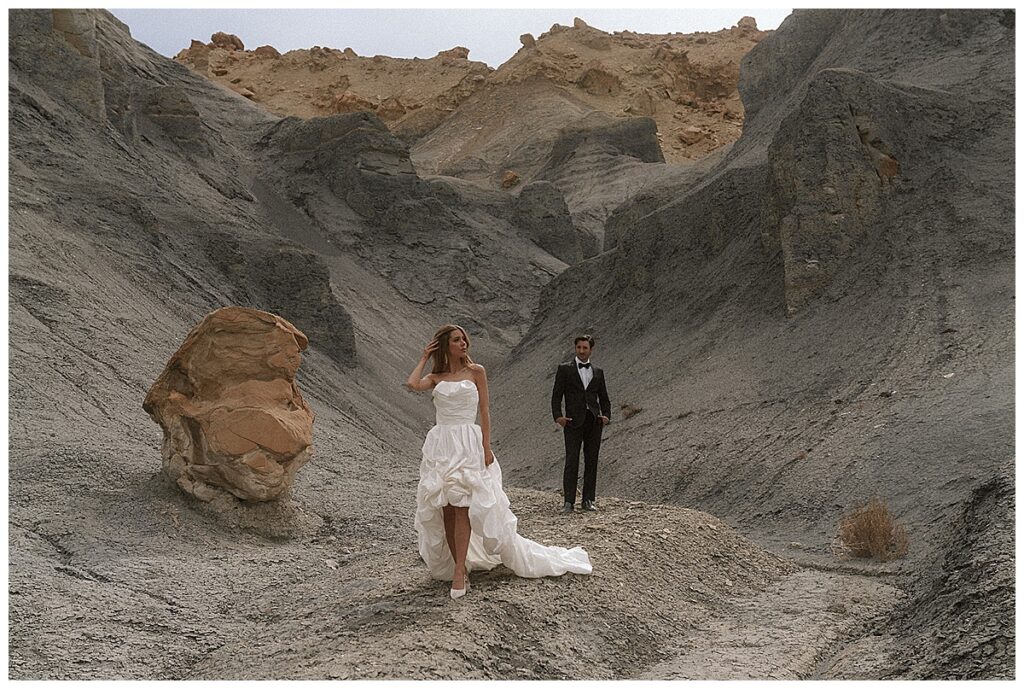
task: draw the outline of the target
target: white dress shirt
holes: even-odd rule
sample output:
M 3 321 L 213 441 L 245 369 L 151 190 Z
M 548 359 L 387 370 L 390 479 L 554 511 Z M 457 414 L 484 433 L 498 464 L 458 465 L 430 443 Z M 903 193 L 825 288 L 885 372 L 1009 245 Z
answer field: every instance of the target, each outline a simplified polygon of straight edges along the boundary
M 582 382 L 584 388 L 585 390 L 593 378 L 593 367 L 592 362 L 582 362 L 578 356 L 574 358 L 574 362 Z M 580 368 L 579 363 L 591 363 L 591 367 L 587 368 Z

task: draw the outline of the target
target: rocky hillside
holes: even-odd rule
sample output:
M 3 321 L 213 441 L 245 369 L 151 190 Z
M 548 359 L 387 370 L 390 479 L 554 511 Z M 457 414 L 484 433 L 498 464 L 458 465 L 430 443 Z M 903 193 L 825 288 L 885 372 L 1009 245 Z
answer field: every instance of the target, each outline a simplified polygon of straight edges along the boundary
M 374 112 L 399 138 L 413 140 L 434 128 L 483 83 L 493 70 L 483 63 L 468 60 L 468 49 L 457 47 L 429 59 L 406 59 L 383 56 L 359 56 L 350 48 L 340 49 L 316 46 L 309 49 L 288 51 L 283 55 L 272 46 L 262 46 L 247 51 L 240 37 L 217 32 L 207 44 L 197 40 L 174 57 L 176 61 L 259 104 L 277 115 L 307 118 L 355 112 Z
M 482 83 L 479 91 L 415 147 L 415 161 L 426 170 L 475 178 L 511 171 L 528 178 L 536 171 L 536 163 L 562 129 L 579 125 L 586 117 L 602 113 L 612 118 L 649 117 L 654 121 L 665 160 L 675 162 L 699 158 L 739 137 L 744 112 L 736 88 L 741 58 L 770 32 L 760 32 L 748 16 L 735 27 L 712 33 L 650 35 L 626 31 L 607 34 L 577 19 L 572 28 L 558 25 L 539 37 L 523 36 L 523 48 Z
M 993 525 L 984 537 L 971 531 L 974 542 L 1009 544 L 1014 533 L 986 512 L 999 503 L 974 496 L 984 485 L 1013 483 L 1005 468 L 1013 454 L 1014 170 L 1013 12 L 797 11 L 744 58 L 739 85 L 746 109 L 743 136 L 698 175 L 669 177 L 655 164 L 652 183 L 615 208 L 605 227 L 607 251 L 560 274 L 544 289 L 536 322 L 509 359 L 495 404 L 502 450 L 515 480 L 553 489 L 559 484 L 561 442 L 547 411 L 554 367 L 570 357 L 573 335 L 591 331 L 597 338 L 594 360 L 606 370 L 616 413 L 602 446 L 601 493 L 699 506 L 792 552 L 826 558 L 842 512 L 875 495 L 884 499 L 907 525 L 913 547 L 903 572 L 914 571 L 943 591 L 992 568 L 1008 576 L 1013 562 L 980 554 L 969 566 L 958 555 L 947 530 L 972 503 L 971 520 Z M 979 619 L 997 619 L 999 631 L 978 632 L 942 661 L 966 673 L 975 660 L 990 668 L 1006 660 L 982 660 L 1005 646 L 1013 616 L 1004 589 L 966 598 L 963 606 Z
M 577 18 L 571 28 L 557 24 L 540 36 L 522 35 L 522 49 L 496 70 L 469 59 L 469 50 L 458 46 L 428 59 L 359 56 L 350 48 L 319 47 L 280 54 L 272 45 L 246 50 L 240 37 L 218 32 L 206 43 L 195 40 L 174 59 L 281 116 L 311 117 L 372 110 L 402 139 L 415 142 L 451 118 L 451 126 L 417 150 L 417 163 L 426 172 L 473 177 L 482 163 L 490 175 L 505 173 L 497 150 L 510 144 L 509 137 L 527 139 L 536 127 L 553 130 L 570 124 L 588 112 L 603 112 L 616 117 L 653 117 L 667 160 L 692 160 L 738 138 L 744 112 L 736 88 L 741 58 L 770 32 L 759 31 L 752 17 L 743 17 L 734 28 L 713 32 L 644 34 L 628 31 L 606 33 Z M 553 108 L 542 98 L 522 101 L 524 83 L 539 81 L 566 100 Z M 517 109 L 493 121 L 504 101 L 516 102 Z M 462 114 L 462 105 L 476 93 L 475 105 Z M 513 132 L 509 124 L 518 118 L 521 131 Z M 481 109 L 481 100 L 493 109 Z M 455 137 L 453 127 L 463 131 Z
M 540 36 L 522 35 L 522 49 L 496 70 L 470 60 L 467 49 L 458 46 L 429 59 L 357 56 L 352 50 L 321 47 L 280 53 L 270 45 L 247 51 L 239 36 L 215 33 L 208 44 L 195 41 L 175 57 L 178 62 L 282 116 L 312 117 L 354 112 L 374 112 L 398 138 L 410 144 L 410 156 L 417 173 L 459 178 L 525 198 L 542 196 L 557 204 L 555 189 L 564 198 L 575 229 L 557 255 L 568 263 L 597 254 L 605 244 L 604 225 L 610 211 L 651 182 L 653 173 L 635 174 L 635 163 L 699 161 L 737 139 L 742 128 L 743 110 L 737 87 L 742 57 L 770 32 L 759 31 L 753 19 L 745 16 L 731 29 L 690 34 L 641 34 L 629 31 L 606 33 L 577 18 L 571 27 L 556 25 Z M 526 189 L 531 182 L 548 182 L 551 186 Z

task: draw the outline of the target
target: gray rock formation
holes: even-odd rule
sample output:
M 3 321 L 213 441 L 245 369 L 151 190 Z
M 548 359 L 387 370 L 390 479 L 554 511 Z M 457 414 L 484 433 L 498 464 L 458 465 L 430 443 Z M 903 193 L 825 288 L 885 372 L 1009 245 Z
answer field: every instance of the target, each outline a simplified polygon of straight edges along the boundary
M 314 175 L 361 217 L 386 230 L 392 229 L 387 222 L 388 210 L 408 195 L 421 203 L 430 194 L 416 175 L 408 156 L 407 148 L 389 132 L 380 119 L 367 111 L 310 120 L 290 118 L 281 121 L 266 134 L 261 142 L 269 150 L 269 154 L 289 176 L 302 172 Z M 421 213 L 398 214 L 404 222 L 414 222 L 421 218 Z M 420 211 L 424 208 L 408 208 Z
M 544 181 L 536 181 L 523 187 L 514 201 L 515 224 L 520 227 L 529 238 L 552 255 L 568 264 L 572 264 L 582 260 L 589 247 L 585 244 L 590 237 L 575 228 L 563 195 L 552 183 Z
M 219 269 L 228 288 L 240 301 L 279 315 L 300 328 L 319 348 L 343 367 L 356 364 L 356 345 L 351 316 L 333 294 L 329 272 L 323 261 L 315 253 L 296 246 L 275 242 L 242 240 L 236 235 L 226 232 L 210 231 L 201 240 L 206 253 L 215 267 Z
M 33 82 L 41 91 L 40 95 L 68 103 L 73 109 L 93 122 L 101 122 L 105 116 L 103 80 L 95 42 L 95 15 L 87 10 L 36 10 L 28 12 L 11 12 L 9 19 L 9 56 L 16 85 L 21 76 L 31 76 Z
M 1013 401 L 1013 15 L 1000 11 L 797 11 L 745 58 L 740 81 L 747 116 L 743 136 L 699 173 L 658 171 L 608 217 L 604 254 L 562 272 L 543 290 L 537 319 L 502 373 L 516 388 L 498 391 L 496 405 L 542 407 L 556 362 L 569 358 L 573 336 L 582 331 L 596 335 L 595 361 L 606 369 L 613 402 L 643 407 L 644 413 L 609 427 L 602 448 L 601 491 L 648 500 L 671 500 L 730 516 L 731 522 L 781 544 L 801 541 L 825 553 L 842 511 L 877 494 L 908 525 L 912 551 L 899 570 L 952 584 L 954 561 L 975 579 L 987 564 L 958 561 L 938 526 L 956 520 L 976 489 L 1005 476 L 1004 463 L 1012 455 Z M 534 422 L 524 419 L 498 431 L 510 479 L 554 489 L 561 479 L 553 440 L 524 432 Z M 1013 652 L 1002 642 L 984 665 L 943 651 L 943 672 L 960 676 L 996 676 Z M 1002 619 L 1003 592 L 966 599 L 971 619 Z M 1012 534 L 990 518 L 985 543 L 1005 544 Z M 568 303 L 564 294 L 588 295 Z
M 587 234 L 583 242 L 584 257 L 590 257 L 610 247 L 606 235 L 606 223 L 611 212 L 662 174 L 670 174 L 667 166 L 649 164 L 664 163 L 654 120 L 643 117 L 620 120 L 595 111 L 572 126 L 562 129 L 534 178 L 552 182 L 564 193 L 575 225 Z
M 279 121 L 259 140 L 260 182 L 301 209 L 330 245 L 357 256 L 385 276 L 403 298 L 443 320 L 456 320 L 470 329 L 471 335 L 486 334 L 498 346 L 509 346 L 518 340 L 532 315 L 542 275 L 546 277 L 561 270 L 564 264 L 534 241 L 531 228 L 520 228 L 523 213 L 534 202 L 525 202 L 513 211 L 514 200 L 468 190 L 464 184 L 433 184 L 418 175 L 411 164 L 408 146 L 388 131 L 379 118 L 370 113 L 360 112 L 302 121 L 292 117 Z M 521 293 L 525 298 L 515 308 L 496 297 L 501 293 Z M 477 196 L 492 199 L 481 204 Z
M 1015 656 L 1014 612 L 1015 602 L 1014 542 L 1007 532 L 1015 519 L 1014 494 L 1012 466 L 1005 466 L 999 475 L 975 488 L 961 510 L 951 521 L 940 539 L 944 558 L 940 567 L 914 584 L 911 595 L 905 598 L 895 618 L 897 625 L 878 623 L 871 631 L 882 638 L 897 640 L 905 648 L 888 674 L 888 678 L 911 679 L 970 679 L 980 677 L 1009 680 L 1014 678 L 1009 661 Z

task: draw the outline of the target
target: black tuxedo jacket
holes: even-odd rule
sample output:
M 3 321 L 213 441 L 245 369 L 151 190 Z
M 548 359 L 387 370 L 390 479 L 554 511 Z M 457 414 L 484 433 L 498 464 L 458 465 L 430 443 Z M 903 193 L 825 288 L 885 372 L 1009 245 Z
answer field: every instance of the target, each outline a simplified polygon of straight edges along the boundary
M 593 377 L 585 390 L 574 359 L 566 363 L 559 365 L 556 372 L 551 401 L 552 415 L 555 420 L 562 415 L 562 401 L 564 396 L 565 406 L 564 416 L 572 417 L 568 425 L 575 428 L 583 425 L 588 409 L 596 417 L 602 415 L 611 418 L 611 406 L 602 369 L 592 365 Z

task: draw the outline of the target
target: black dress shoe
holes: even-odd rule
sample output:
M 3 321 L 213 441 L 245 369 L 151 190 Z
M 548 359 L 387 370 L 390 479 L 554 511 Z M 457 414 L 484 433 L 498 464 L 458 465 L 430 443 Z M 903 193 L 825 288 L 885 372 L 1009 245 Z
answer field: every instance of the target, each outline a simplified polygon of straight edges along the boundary
M 585 511 L 597 511 L 598 508 L 595 505 L 593 501 L 582 501 L 582 509 Z
M 562 514 L 569 514 L 574 511 L 574 507 L 573 503 L 565 502 L 561 511 Z

